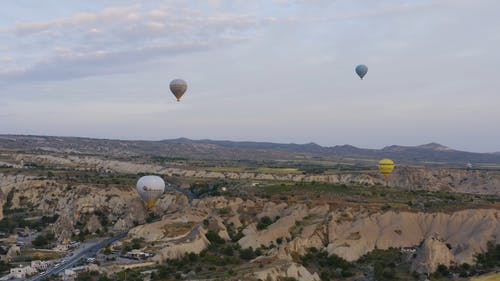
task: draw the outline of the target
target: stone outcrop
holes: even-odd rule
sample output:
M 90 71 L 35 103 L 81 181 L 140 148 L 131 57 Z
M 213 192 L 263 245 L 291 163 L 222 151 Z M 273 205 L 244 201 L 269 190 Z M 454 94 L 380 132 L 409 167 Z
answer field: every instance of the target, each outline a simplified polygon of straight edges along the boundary
M 415 259 L 412 263 L 411 270 L 420 273 L 431 273 L 435 272 L 437 268 L 440 264 L 449 267 L 454 261 L 454 255 L 447 246 L 442 239 L 440 239 L 439 235 L 433 235 L 428 237 L 427 237 L 417 251 L 417 255 Z
M 249 231 L 243 232 L 247 235 L 238 241 L 238 242 L 242 248 L 247 248 L 251 247 L 255 249 L 263 245 L 268 246 L 273 243 L 275 244 L 278 238 L 286 239 L 287 238 L 291 238 L 290 229 L 296 222 L 301 220 L 309 214 L 306 206 L 301 204 L 297 204 L 290 208 L 282 210 L 283 211 L 279 213 L 283 216 L 265 229 L 260 231 Z
M 167 259 L 175 259 L 183 257 L 187 253 L 193 253 L 198 254 L 207 247 L 210 243 L 205 236 L 206 232 L 202 227 L 196 235 L 191 241 L 190 239 L 180 242 L 169 242 L 162 245 L 161 249 L 158 250 L 156 255 L 153 258 L 154 261 L 162 262 Z
M 21 251 L 20 247 L 14 245 L 10 247 L 5 256 L 5 259 L 10 262 L 14 260 L 21 252 Z
M 350 261 L 356 260 L 361 256 L 371 251 L 375 248 L 384 249 L 391 247 L 412 247 L 417 246 L 424 240 L 435 234 L 440 235 L 444 242 L 451 245 L 454 258 L 458 263 L 473 263 L 473 255 L 485 250 L 487 241 L 492 240 L 500 244 L 500 211 L 492 209 L 458 211 L 452 214 L 440 213 L 426 213 L 394 212 L 378 213 L 370 215 L 366 214 L 355 214 L 351 220 L 340 220 L 334 213 L 328 227 L 329 244 L 327 248 L 328 252 L 336 254 Z
M 66 214 L 61 214 L 55 223 L 52 225 L 51 229 L 53 233 L 57 234 L 56 237 L 57 241 L 60 243 L 71 238 L 75 230 L 73 226 L 73 222 L 71 218 Z
M 97 231 L 102 229 L 102 226 L 100 222 L 98 217 L 95 215 L 91 215 L 91 216 L 88 220 L 86 225 L 85 228 L 88 232 L 92 234 L 97 232 Z
M 261 280 L 277 281 L 279 277 L 287 277 L 294 278 L 299 281 L 321 281 L 317 273 L 312 274 L 303 266 L 293 262 L 281 262 L 278 264 L 272 264 L 272 266 L 254 273 L 255 277 Z
M 84 184 L 71 185 L 65 184 L 48 179 L 23 176 L 0 176 L 0 190 L 5 198 L 9 197 L 10 207 L 14 209 L 29 206 L 29 211 L 43 215 L 51 216 L 56 213 L 61 215 L 52 228 L 61 235 L 62 239 L 69 238 L 77 221 L 87 224 L 86 228 L 92 233 L 102 227 L 99 220 L 93 214 L 98 211 L 105 216 L 110 223 L 120 221 L 120 229 L 127 229 L 132 226 L 134 221 L 140 222 L 145 220 L 146 209 L 134 190 L 130 187 L 124 188 L 114 186 L 102 188 Z M 0 211 L 5 201 L 0 198 Z

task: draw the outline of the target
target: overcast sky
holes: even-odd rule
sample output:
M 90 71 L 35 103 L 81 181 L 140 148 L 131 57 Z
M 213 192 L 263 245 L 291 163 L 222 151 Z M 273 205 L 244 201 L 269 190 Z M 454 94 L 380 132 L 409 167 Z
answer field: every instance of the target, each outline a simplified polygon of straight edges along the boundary
M 361 0 L 192 0 L 150 1 L 100 0 L 70 1 L 50 0 L 2 0 L 0 12 L 0 133 L 53 135 L 155 140 L 179 137 L 304 143 L 313 142 L 323 145 L 349 144 L 370 148 L 380 148 L 390 144 L 413 145 L 437 142 L 459 149 L 483 152 L 500 151 L 500 80 L 498 76 L 500 37 L 500 0 L 437 0 L 433 1 Z M 175 78 L 183 78 L 189 83 L 188 91 L 179 104 L 168 90 L 169 81 Z M 354 67 L 362 62 L 370 68 L 363 82 L 354 74 Z

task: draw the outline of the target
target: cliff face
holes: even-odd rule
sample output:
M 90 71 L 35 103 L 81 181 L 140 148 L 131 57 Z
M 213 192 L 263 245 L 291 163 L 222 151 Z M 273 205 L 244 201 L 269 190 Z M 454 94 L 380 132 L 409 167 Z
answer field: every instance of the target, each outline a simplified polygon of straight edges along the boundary
M 423 241 L 429 239 L 434 235 L 439 235 L 444 243 L 451 245 L 451 252 L 456 262 L 461 263 L 474 263 L 473 254 L 486 250 L 486 242 L 493 240 L 500 244 L 500 211 L 488 209 L 470 210 L 459 211 L 451 214 L 439 213 L 426 213 L 394 212 L 378 213 L 370 215 L 360 214 L 355 214 L 352 220 L 340 220 L 338 215 L 334 215 L 329 224 L 329 242 L 327 249 L 330 253 L 334 253 L 348 260 L 355 260 L 376 248 L 385 249 L 392 247 L 416 247 Z
M 84 223 L 83 229 L 93 232 L 102 227 L 102 213 L 112 225 L 109 229 L 120 231 L 131 229 L 129 239 L 138 238 L 155 245 L 156 260 L 161 261 L 168 258 L 177 258 L 189 252 L 198 253 L 209 245 L 205 236 L 206 228 L 202 226 L 204 219 L 212 219 L 221 238 L 229 239 L 227 228 L 231 222 L 235 229 L 242 227 L 244 236 L 238 242 L 243 248 L 276 245 L 267 255 L 287 265 L 266 268 L 256 275 L 273 279 L 279 276 L 301 276 L 299 280 L 316 280 L 314 274 L 308 274 L 304 268 L 292 264 L 292 256 L 305 254 L 305 249 L 312 247 L 326 250 L 351 261 L 355 260 L 376 248 L 385 249 L 392 247 L 418 247 L 417 256 L 413 263 L 413 269 L 420 272 L 432 272 L 438 264 L 461 263 L 473 263 L 474 254 L 485 250 L 487 241 L 494 240 L 500 244 L 500 211 L 493 209 L 471 209 L 449 213 L 374 212 L 346 209 L 335 209 L 335 204 L 318 206 L 295 203 L 274 203 L 264 199 L 253 198 L 246 200 L 238 198 L 214 197 L 193 200 L 190 204 L 185 196 L 177 193 L 165 193 L 152 210 L 163 217 L 160 221 L 143 225 L 133 228 L 134 221 L 143 222 L 148 214 L 133 186 L 113 185 L 106 187 L 83 183 L 66 184 L 62 181 L 24 176 L 0 176 L 0 208 L 8 200 L 10 208 L 30 207 L 33 212 L 49 215 L 57 212 L 60 216 L 52 228 L 60 240 L 69 239 L 78 221 Z M 500 177 L 497 173 L 459 170 L 438 170 L 402 167 L 397 169 L 391 177 L 390 185 L 408 189 L 444 190 L 456 192 L 499 194 Z M 327 175 L 261 174 L 251 173 L 227 173 L 174 169 L 174 174 L 189 177 L 240 179 L 254 179 L 343 183 L 353 182 L 371 184 L 384 182 L 377 172 Z M 93 169 L 134 174 L 141 171 L 164 173 L 171 170 L 161 166 L 99 159 L 92 157 L 78 157 L 32 156 L 45 164 L 67 166 L 79 169 Z M 257 230 L 256 221 L 266 215 L 276 221 L 263 230 Z M 223 209 L 225 214 L 217 214 Z
M 26 208 L 35 215 L 45 215 L 50 216 L 56 214 L 61 215 L 51 228 L 58 234 L 58 239 L 62 241 L 71 237 L 76 221 L 86 224 L 82 227 L 92 233 L 103 227 L 97 214 L 103 215 L 112 225 L 110 229 L 123 230 L 132 227 L 134 221 L 144 221 L 146 214 L 146 210 L 143 204 L 132 187 L 126 188 L 114 186 L 104 188 L 95 186 L 91 184 L 80 184 L 70 185 L 47 179 L 41 179 L 23 176 L 0 176 L 0 192 L 9 195 L 9 208 L 14 209 Z M 178 197 L 182 203 L 184 195 L 166 193 L 159 201 L 160 208 L 167 209 L 170 204 L 175 205 Z M 4 206 L 5 200 L 0 200 L 0 211 Z
M 411 190 L 424 189 L 424 190 L 445 191 L 465 193 L 488 194 L 500 195 L 500 173 L 493 171 L 471 171 L 455 169 L 438 169 L 420 168 L 398 167 L 392 175 L 390 182 L 391 186 L 395 186 Z
M 434 235 L 425 239 L 421 246 L 417 249 L 416 257 L 411 266 L 412 271 L 415 271 L 421 273 L 432 273 L 436 271 L 439 265 L 444 265 L 448 267 L 454 262 L 455 262 L 453 254 L 443 240 L 439 238 L 439 235 Z
M 260 280 L 279 280 L 283 277 L 293 278 L 299 281 L 321 281 L 317 273 L 311 274 L 306 268 L 299 264 L 292 262 L 283 262 L 279 264 L 275 264 L 271 267 L 255 272 L 254 276 Z

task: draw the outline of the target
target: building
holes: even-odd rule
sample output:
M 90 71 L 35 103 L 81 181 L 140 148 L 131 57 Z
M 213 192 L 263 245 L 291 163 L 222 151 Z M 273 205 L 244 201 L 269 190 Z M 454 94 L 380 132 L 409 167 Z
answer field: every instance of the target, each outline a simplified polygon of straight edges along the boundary
M 34 268 L 30 266 L 24 266 L 26 267 L 18 266 L 20 267 L 12 268 L 10 269 L 10 273 L 11 277 L 21 279 L 25 279 L 26 277 L 37 273 L 37 270 Z
M 54 250 L 64 252 L 69 250 L 70 248 L 68 244 L 59 244 L 57 245 L 53 248 Z
M 28 237 L 30 234 L 30 232 L 28 228 L 16 228 L 15 230 L 18 236 L 23 237 Z
M 75 241 L 71 241 L 69 244 L 70 248 L 78 248 L 80 246 L 80 242 Z
M 110 247 L 112 250 L 115 249 L 120 248 L 124 245 L 123 244 L 121 241 L 117 241 L 113 242 L 110 246 Z
M 90 265 L 86 266 L 80 266 L 67 269 L 59 274 L 60 278 L 65 281 L 71 281 L 76 280 L 77 276 L 79 272 L 90 271 L 97 270 L 100 268 L 96 265 Z
M 402 253 L 410 254 L 414 254 L 415 253 L 417 249 L 414 247 L 402 247 L 401 250 Z
M 146 259 L 152 256 L 150 253 L 143 252 L 135 249 L 126 253 L 125 257 L 133 259 L 141 260 L 142 259 Z
M 68 269 L 67 269 L 62 273 L 60 274 L 63 281 L 72 281 L 76 280 L 77 276 L 77 274 L 74 270 Z
M 50 263 L 46 261 L 36 260 L 35 261 L 31 261 L 31 267 L 32 267 L 39 271 L 46 271 L 49 266 Z
M 96 259 L 101 262 L 102 261 L 106 261 L 115 260 L 117 256 L 117 255 L 113 253 L 109 254 L 99 253 L 96 255 Z

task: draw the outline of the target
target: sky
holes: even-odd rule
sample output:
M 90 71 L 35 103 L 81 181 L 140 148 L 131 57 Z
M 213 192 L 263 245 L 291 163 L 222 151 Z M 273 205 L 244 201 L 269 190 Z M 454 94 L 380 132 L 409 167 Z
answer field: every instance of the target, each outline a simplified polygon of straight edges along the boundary
M 50 0 L 2 0 L 0 12 L 0 133 L 153 140 L 179 138 L 262 141 L 286 143 L 316 143 L 326 146 L 349 144 L 366 148 L 381 148 L 391 144 L 410 145 L 438 142 L 456 149 L 481 152 L 500 151 L 500 81 L 498 77 L 500 37 L 500 1 L 494 0 L 250 0 L 173 0 L 159 1 L 105 0 L 68 1 Z M 169 90 L 169 81 L 180 77 L 188 82 L 188 90 L 179 104 Z M 370 70 L 363 81 L 353 72 L 357 64 L 366 64 Z

